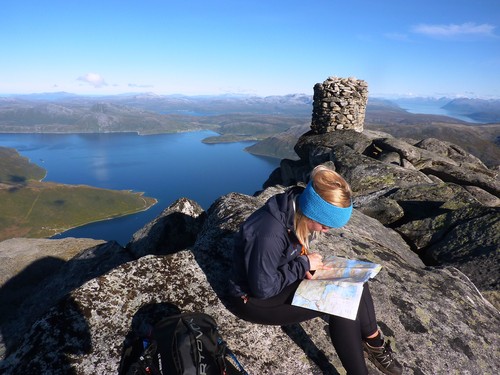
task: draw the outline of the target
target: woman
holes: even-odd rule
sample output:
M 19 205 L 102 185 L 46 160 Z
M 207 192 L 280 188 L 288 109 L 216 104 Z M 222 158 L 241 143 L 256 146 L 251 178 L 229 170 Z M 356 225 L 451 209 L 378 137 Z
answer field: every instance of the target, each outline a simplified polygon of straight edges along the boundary
M 306 188 L 296 187 L 270 198 L 263 207 L 252 214 L 242 225 L 234 252 L 234 262 L 230 284 L 230 292 L 234 313 L 242 319 L 259 324 L 280 325 L 289 325 L 324 315 L 323 313 L 291 305 L 295 291 L 303 278 L 311 278 L 313 271 L 326 268 L 320 254 L 309 252 L 309 241 L 311 236 L 327 231 L 331 228 L 338 228 L 347 224 L 352 212 L 351 189 L 345 180 L 337 173 L 325 166 L 319 165 L 311 172 L 311 181 Z M 367 374 L 363 351 L 367 353 L 369 359 L 385 374 L 402 374 L 402 367 L 393 357 L 389 342 L 385 343 L 382 334 L 377 325 L 373 303 L 367 284 L 365 284 L 356 320 L 352 320 L 330 315 L 329 320 L 330 337 L 342 363 L 348 374 Z

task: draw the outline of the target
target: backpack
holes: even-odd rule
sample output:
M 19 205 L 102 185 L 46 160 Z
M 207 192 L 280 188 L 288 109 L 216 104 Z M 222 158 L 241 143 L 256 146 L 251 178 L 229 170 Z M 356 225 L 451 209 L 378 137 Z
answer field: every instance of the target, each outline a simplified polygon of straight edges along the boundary
M 211 316 L 204 313 L 182 313 L 177 315 L 165 317 L 149 328 L 149 332 L 145 332 L 137 336 L 125 347 L 120 365 L 119 375 L 222 375 L 241 374 L 248 375 L 219 334 L 217 324 Z

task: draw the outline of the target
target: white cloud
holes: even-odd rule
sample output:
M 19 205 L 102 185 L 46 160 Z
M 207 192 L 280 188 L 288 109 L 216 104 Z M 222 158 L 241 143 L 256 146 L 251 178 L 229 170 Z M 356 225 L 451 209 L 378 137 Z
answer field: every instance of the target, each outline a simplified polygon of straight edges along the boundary
M 494 32 L 495 26 L 487 24 L 477 24 L 469 22 L 470 23 L 464 23 L 459 25 L 455 24 L 443 25 L 435 25 L 421 24 L 413 27 L 413 32 L 424 35 L 432 37 L 446 37 L 469 36 L 486 36 L 488 37 L 495 36 Z
M 86 75 L 78 77 L 78 80 L 81 81 L 88 83 L 96 88 L 101 88 L 99 87 L 107 86 L 107 84 L 104 79 L 100 74 L 94 73 L 87 73 Z

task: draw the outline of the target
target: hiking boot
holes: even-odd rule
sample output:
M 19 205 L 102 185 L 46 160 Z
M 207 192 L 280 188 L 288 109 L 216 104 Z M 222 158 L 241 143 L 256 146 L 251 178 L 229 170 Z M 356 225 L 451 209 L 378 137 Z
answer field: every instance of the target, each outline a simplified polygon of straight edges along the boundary
M 390 341 L 387 341 L 383 346 L 379 347 L 372 347 L 367 343 L 363 341 L 363 347 L 365 352 L 365 356 L 381 371 L 385 374 L 394 375 L 399 375 L 403 373 L 403 368 L 401 364 L 393 357 L 393 353 L 392 349 L 390 345 Z

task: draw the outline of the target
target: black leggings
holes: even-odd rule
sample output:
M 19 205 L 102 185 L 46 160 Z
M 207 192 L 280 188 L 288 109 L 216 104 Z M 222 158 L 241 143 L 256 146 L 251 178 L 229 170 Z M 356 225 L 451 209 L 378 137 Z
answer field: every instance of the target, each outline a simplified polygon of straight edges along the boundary
M 335 316 L 329 314 L 329 329 L 331 340 L 340 359 L 348 375 L 368 374 L 363 354 L 362 339 L 366 338 L 377 332 L 377 325 L 372 297 L 367 284 L 365 283 L 356 320 L 352 320 Z M 246 303 L 240 298 L 232 297 L 233 313 L 244 320 L 259 324 L 284 326 L 297 323 L 325 315 L 325 314 L 312 310 L 291 305 L 291 301 L 300 281 L 290 285 L 277 295 L 267 299 L 258 299 L 250 297 Z

